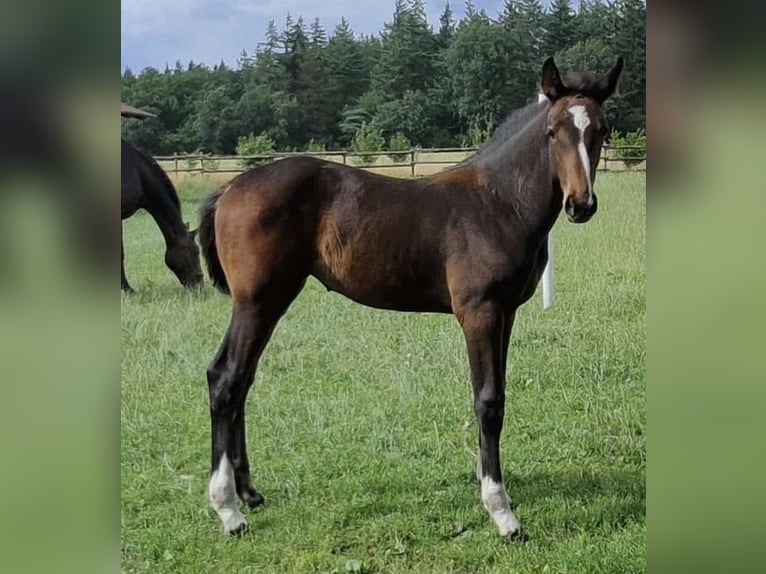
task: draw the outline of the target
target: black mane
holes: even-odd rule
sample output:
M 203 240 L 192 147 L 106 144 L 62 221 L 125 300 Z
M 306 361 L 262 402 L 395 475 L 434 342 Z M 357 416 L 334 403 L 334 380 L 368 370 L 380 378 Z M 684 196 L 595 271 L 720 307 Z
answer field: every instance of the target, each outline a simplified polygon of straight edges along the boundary
M 536 117 L 548 106 L 547 100 L 542 102 L 534 102 L 512 112 L 494 132 L 491 138 L 486 142 L 473 154 L 457 165 L 466 165 L 486 156 L 499 148 L 506 142 L 520 132 Z

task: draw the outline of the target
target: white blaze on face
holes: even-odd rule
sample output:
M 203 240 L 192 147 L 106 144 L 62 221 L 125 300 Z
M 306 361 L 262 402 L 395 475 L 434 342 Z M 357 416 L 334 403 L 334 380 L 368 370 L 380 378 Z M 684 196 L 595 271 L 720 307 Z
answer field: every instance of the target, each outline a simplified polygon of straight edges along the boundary
M 488 476 L 483 476 L 481 480 L 481 499 L 484 506 L 497 526 L 501 536 L 506 536 L 520 530 L 520 524 L 518 520 L 511 510 L 510 505 L 510 501 L 503 485 L 494 481 Z
M 247 525 L 247 521 L 238 509 L 234 471 L 226 453 L 221 458 L 218 468 L 212 476 L 208 488 L 208 495 L 210 503 L 223 523 L 224 531 L 228 534 L 241 532 Z
M 575 126 L 579 131 L 578 151 L 586 177 L 588 190 L 588 204 L 590 207 L 593 203 L 592 183 L 590 169 L 590 160 L 584 142 L 584 135 L 585 131 L 591 122 L 586 109 L 585 105 L 576 105 L 569 108 L 569 112 L 573 118 L 573 122 Z

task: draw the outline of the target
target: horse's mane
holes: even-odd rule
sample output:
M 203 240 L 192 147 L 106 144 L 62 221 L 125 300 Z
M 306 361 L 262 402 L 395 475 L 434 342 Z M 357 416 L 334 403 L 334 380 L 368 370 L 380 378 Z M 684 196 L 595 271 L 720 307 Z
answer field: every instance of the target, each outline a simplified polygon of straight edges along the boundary
M 176 190 L 168 175 L 167 174 L 151 155 L 139 149 L 131 144 L 128 145 L 135 151 L 138 157 L 143 161 L 153 174 L 159 177 L 167 194 L 176 208 L 181 212 L 181 204 Z
M 564 91 L 563 95 L 578 95 L 594 99 L 600 104 L 610 96 L 614 90 L 618 76 L 623 66 L 623 61 L 620 56 L 615 66 L 608 74 L 600 75 L 590 72 L 569 72 L 562 81 Z M 493 152 L 524 129 L 548 104 L 547 99 L 531 103 L 511 113 L 495 131 L 491 139 L 480 147 L 477 152 L 456 165 L 460 166 L 471 163 Z
M 520 132 L 547 106 L 547 101 L 540 102 L 536 101 L 512 112 L 494 132 L 491 138 L 480 147 L 475 153 L 464 160 L 457 165 L 464 165 L 476 161 L 477 159 L 485 157 L 500 147 L 506 142 Z

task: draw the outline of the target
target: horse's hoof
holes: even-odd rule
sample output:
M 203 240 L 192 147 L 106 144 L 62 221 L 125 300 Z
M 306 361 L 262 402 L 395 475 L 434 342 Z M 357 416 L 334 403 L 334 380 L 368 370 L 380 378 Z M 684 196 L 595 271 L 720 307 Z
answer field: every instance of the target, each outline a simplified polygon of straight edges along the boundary
M 264 497 L 259 493 L 253 489 L 251 492 L 244 492 L 242 495 L 242 499 L 251 510 L 254 510 L 259 507 L 264 505 L 265 501 Z
M 512 542 L 518 542 L 523 543 L 528 540 L 528 536 L 525 529 L 520 526 L 519 525 L 516 529 L 505 533 L 501 533 L 501 537 L 505 540 Z
M 505 513 L 499 514 L 499 516 L 494 517 L 501 537 L 509 539 L 513 539 L 518 536 L 522 530 L 522 526 L 516 517 L 512 512 L 509 511 Z
M 238 517 L 232 517 L 228 523 L 224 525 L 224 532 L 228 535 L 237 537 L 241 536 L 246 533 L 248 527 L 248 523 L 244 518 Z

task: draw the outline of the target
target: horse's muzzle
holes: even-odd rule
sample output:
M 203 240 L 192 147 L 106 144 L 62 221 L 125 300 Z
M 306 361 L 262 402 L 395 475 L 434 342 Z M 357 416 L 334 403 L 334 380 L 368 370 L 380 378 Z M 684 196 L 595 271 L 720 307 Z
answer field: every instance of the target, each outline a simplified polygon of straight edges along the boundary
M 567 198 L 565 205 L 565 211 L 569 220 L 574 223 L 584 223 L 590 220 L 597 210 L 598 204 L 597 198 L 594 193 L 592 196 L 592 202 L 583 202 L 579 203 L 575 202 L 573 197 Z

